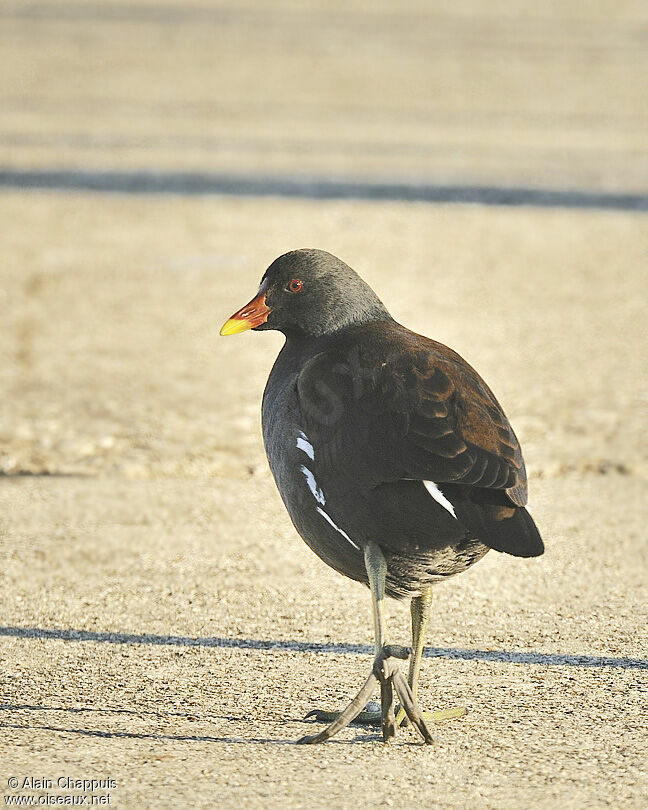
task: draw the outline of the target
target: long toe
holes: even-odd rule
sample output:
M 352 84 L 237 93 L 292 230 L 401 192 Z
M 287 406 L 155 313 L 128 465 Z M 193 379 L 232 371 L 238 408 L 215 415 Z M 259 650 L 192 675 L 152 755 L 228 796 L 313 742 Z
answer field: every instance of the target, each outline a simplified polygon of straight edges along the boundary
M 464 716 L 468 713 L 465 707 L 458 706 L 434 711 L 423 711 L 423 718 L 428 723 L 439 723 Z
M 380 703 L 374 700 L 368 702 L 363 710 L 350 724 L 353 725 L 363 725 L 375 727 L 380 727 L 382 722 L 382 716 Z M 330 711 L 318 709 L 313 709 L 305 715 L 304 720 L 315 722 L 331 722 L 339 716 L 340 711 Z
M 427 723 L 439 723 L 465 716 L 468 712 L 465 707 L 458 706 L 434 711 L 422 711 L 423 720 Z M 396 719 L 396 725 L 402 728 L 409 726 L 409 720 L 403 708 L 399 706 Z

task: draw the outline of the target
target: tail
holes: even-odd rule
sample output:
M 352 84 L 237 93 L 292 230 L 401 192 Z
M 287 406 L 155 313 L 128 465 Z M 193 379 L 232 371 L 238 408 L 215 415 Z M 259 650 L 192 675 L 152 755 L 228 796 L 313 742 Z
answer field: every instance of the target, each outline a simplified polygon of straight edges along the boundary
M 544 553 L 544 544 L 537 528 L 531 516 L 525 508 L 476 503 L 468 499 L 455 502 L 454 507 L 457 518 L 485 544 L 494 550 L 525 558 L 539 556 Z

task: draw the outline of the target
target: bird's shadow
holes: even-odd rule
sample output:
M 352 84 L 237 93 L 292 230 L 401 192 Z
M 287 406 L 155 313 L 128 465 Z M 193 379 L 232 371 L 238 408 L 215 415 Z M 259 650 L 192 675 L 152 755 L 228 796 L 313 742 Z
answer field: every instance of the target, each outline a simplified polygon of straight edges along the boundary
M 123 731 L 73 727 L 43 723 L 21 723 L 0 721 L 0 728 L 27 731 L 40 730 L 105 739 L 141 739 L 176 742 L 197 742 L 239 744 L 259 744 L 292 745 L 296 744 L 296 738 L 286 738 L 247 736 L 243 737 L 200 734 L 173 734 Z M 157 711 L 104 707 L 86 707 L 50 706 L 35 704 L 21 704 L 1 703 L 0 712 L 14 712 L 63 713 L 79 715 L 89 713 L 112 715 L 150 716 L 159 719 L 168 719 L 179 718 L 201 722 L 216 720 L 234 722 L 249 721 L 249 718 L 222 715 L 168 711 L 163 712 Z M 356 734 L 353 739 L 336 739 L 329 741 L 335 744 L 347 745 L 359 742 L 379 741 L 381 737 L 375 733 Z M 284 723 L 303 722 L 303 718 L 291 718 L 279 721 L 254 718 L 254 724 L 267 722 Z
M 359 654 L 371 656 L 374 649 L 368 645 L 354 644 L 314 643 L 291 640 L 270 640 L 217 637 L 196 637 L 28 627 L 0 626 L 0 637 L 83 643 L 109 643 L 114 644 L 220 648 L 319 653 L 324 654 Z M 648 670 L 648 659 L 502 650 L 487 650 L 433 647 L 425 649 L 424 657 L 552 667 L 559 666 L 587 668 Z M 212 743 L 293 745 L 296 740 L 273 737 L 244 737 L 197 734 L 173 734 L 124 731 L 111 731 L 44 724 L 22 724 L 1 721 L 0 728 L 22 730 L 36 729 L 106 739 L 143 739 L 179 742 L 203 742 Z M 244 722 L 252 718 L 177 711 L 155 711 L 123 708 L 73 707 L 2 703 L 0 712 L 62 712 L 79 715 L 90 712 L 117 715 L 146 716 L 169 720 Z M 378 740 L 374 733 L 363 733 L 352 739 L 332 739 L 329 744 L 349 744 Z M 302 722 L 302 718 L 267 720 L 255 718 L 254 723 Z

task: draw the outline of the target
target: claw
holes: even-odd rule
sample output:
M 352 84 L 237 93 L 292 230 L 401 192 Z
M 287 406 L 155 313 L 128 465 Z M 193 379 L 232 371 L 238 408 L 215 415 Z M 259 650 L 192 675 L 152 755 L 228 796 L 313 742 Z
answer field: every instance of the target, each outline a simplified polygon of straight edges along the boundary
M 372 672 L 361 689 L 355 697 L 333 723 L 321 732 L 314 735 L 306 735 L 298 740 L 296 744 L 313 744 L 326 741 L 335 734 L 350 723 L 362 710 L 366 702 L 374 687 L 376 680 L 374 673 Z
M 315 709 L 308 712 L 302 719 L 303 722 L 309 721 L 311 718 L 314 722 L 321 721 L 329 721 L 334 720 L 338 713 L 329 712 L 322 710 Z

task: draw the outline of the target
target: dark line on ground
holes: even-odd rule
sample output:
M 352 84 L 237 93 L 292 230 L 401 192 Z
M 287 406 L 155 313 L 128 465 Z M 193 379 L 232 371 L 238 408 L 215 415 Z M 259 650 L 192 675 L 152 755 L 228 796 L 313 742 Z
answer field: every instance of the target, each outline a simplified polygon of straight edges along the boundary
M 274 651 L 307 652 L 329 654 L 355 654 L 372 655 L 374 646 L 358 644 L 315 643 L 290 640 L 283 641 L 216 637 L 193 637 L 119 633 L 68 629 L 54 629 L 0 626 L 0 636 L 31 639 L 124 644 L 139 644 L 168 646 L 244 649 Z M 486 650 L 434 647 L 427 647 L 423 656 L 430 658 L 444 658 L 454 660 L 475 660 L 489 662 L 539 665 L 633 669 L 648 670 L 648 660 L 624 657 L 620 658 L 579 654 L 546 653 L 500 650 Z
M 231 737 L 219 737 L 207 735 L 193 735 L 131 732 L 119 731 L 107 731 L 96 729 L 68 728 L 49 725 L 31 725 L 0 722 L 0 728 L 19 730 L 41 730 L 108 739 L 147 739 L 163 741 L 180 742 L 240 743 L 244 744 L 259 743 L 294 744 L 295 740 L 286 740 L 253 737 L 248 739 Z
M 0 168 L 0 187 L 24 190 L 89 191 L 106 193 L 253 196 L 276 196 L 290 198 L 329 200 L 353 199 L 358 200 L 469 204 L 496 206 L 525 206 L 638 211 L 648 211 L 648 193 L 607 192 L 510 187 L 352 180 L 340 180 L 300 176 L 232 175 L 171 171 L 99 171 L 38 169 L 32 170 Z

